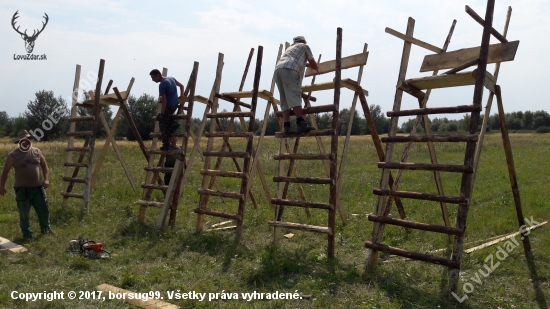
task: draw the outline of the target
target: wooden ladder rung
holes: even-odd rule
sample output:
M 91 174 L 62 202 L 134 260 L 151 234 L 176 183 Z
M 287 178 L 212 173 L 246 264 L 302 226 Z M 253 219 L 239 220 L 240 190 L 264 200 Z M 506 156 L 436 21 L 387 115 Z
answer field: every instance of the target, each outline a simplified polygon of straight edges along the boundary
M 215 96 L 223 100 L 240 105 L 249 109 L 253 108 L 252 107 L 250 104 L 242 102 L 232 97 L 226 96 L 223 94 L 216 93 Z
M 158 149 L 154 150 L 149 150 L 148 152 L 151 154 L 156 154 L 173 155 L 181 155 L 183 154 L 182 150 L 163 150 Z
M 71 148 L 66 148 L 65 151 L 74 151 L 85 152 L 89 152 L 91 151 L 90 147 L 69 147 Z
M 309 114 L 321 113 L 330 112 L 334 112 L 335 110 L 335 105 L 333 104 L 328 104 L 330 105 L 312 106 L 302 109 L 302 114 L 306 115 Z M 283 117 L 283 111 L 279 111 L 275 114 L 279 117 Z M 290 114 L 291 116 L 295 116 L 295 114 L 293 110 L 292 109 Z
M 93 116 L 81 116 L 79 117 L 72 117 L 68 118 L 68 121 L 71 122 L 88 121 L 95 121 L 95 117 Z
M 243 195 L 239 193 L 235 192 L 226 192 L 214 190 L 206 189 L 200 188 L 202 189 L 198 189 L 198 193 L 201 195 L 207 195 L 223 197 L 228 198 L 238 199 L 242 199 Z
M 239 152 L 215 151 L 206 151 L 202 153 L 204 156 L 221 157 L 240 158 L 250 158 L 250 153 L 248 152 Z
M 451 197 L 432 194 L 419 193 L 419 192 L 400 191 L 382 190 L 377 188 L 373 190 L 373 194 L 378 195 L 387 195 L 413 199 L 426 200 L 456 204 L 468 204 L 469 202 L 468 198 L 455 197 Z
M 137 203 L 135 204 L 139 204 L 139 205 L 152 207 L 161 208 L 163 207 L 163 202 L 149 201 L 143 200 L 139 200 L 135 202 Z
M 63 177 L 62 180 L 64 181 L 76 183 L 88 183 L 87 179 L 85 178 L 68 177 Z
M 300 230 L 307 231 L 332 235 L 332 231 L 327 227 L 323 227 L 310 225 L 295 223 L 286 222 L 278 221 L 268 221 L 268 225 L 271 226 L 285 228 Z
M 91 131 L 82 131 L 80 132 L 67 132 L 66 136 L 92 136 L 93 134 L 93 132 Z
M 220 118 L 239 117 L 254 117 L 254 114 L 251 112 L 221 112 L 219 113 L 209 113 L 207 114 L 207 118 Z
M 173 133 L 171 134 L 170 135 L 170 136 L 181 137 L 185 137 L 188 135 L 185 133 Z M 162 133 L 150 133 L 149 137 L 150 136 L 151 138 L 158 137 L 156 138 L 160 138 L 162 137 Z
M 144 167 L 145 172 L 146 171 L 159 172 L 165 173 L 169 173 L 173 172 L 174 168 L 170 167 Z
M 237 221 L 242 221 L 241 216 L 240 216 L 236 214 L 230 214 L 212 210 L 196 208 L 195 210 L 194 208 L 194 212 L 200 214 L 204 214 L 212 216 L 219 217 L 236 220 Z
M 481 106 L 475 105 L 464 105 L 462 106 L 440 107 L 428 108 L 424 108 L 407 110 L 393 111 L 388 111 L 387 114 L 388 117 L 413 116 L 418 115 L 441 114 L 463 113 L 476 111 L 481 111 Z
M 379 244 L 366 241 L 365 243 L 365 247 L 371 249 L 388 253 L 412 259 L 419 260 L 449 267 L 451 268 L 460 269 L 460 262 L 444 258 L 426 254 L 404 250 L 399 248 L 393 247 L 383 244 Z
M 285 135 L 281 132 L 276 132 L 275 135 L 276 138 L 300 137 L 321 136 L 330 136 L 335 132 L 331 129 L 324 129 L 322 130 L 313 130 L 306 133 L 291 132 L 290 134 Z
M 157 185 L 145 184 L 141 184 L 141 187 L 145 189 L 152 189 L 161 190 L 163 191 L 168 189 L 168 185 Z
M 186 119 L 186 115 L 184 114 L 177 114 L 179 115 L 174 115 L 172 116 L 172 120 L 179 120 Z M 157 117 L 155 116 L 153 116 L 152 119 L 153 121 L 157 121 Z
M 276 176 L 272 178 L 274 182 L 286 182 L 299 183 L 320 184 L 325 184 L 332 185 L 334 182 L 334 180 L 329 178 L 318 178 L 296 177 L 292 177 Z
M 226 177 L 239 178 L 243 179 L 248 178 L 247 174 L 243 172 L 224 171 L 216 170 L 210 170 L 212 169 L 205 170 L 203 169 L 200 171 L 201 175 L 215 176 L 218 177 Z
M 272 198 L 271 203 L 275 205 L 294 206 L 300 207 L 313 208 L 331 210 L 335 208 L 330 204 L 324 203 L 313 202 L 294 200 L 280 199 L 276 198 Z
M 75 198 L 84 199 L 84 195 L 83 194 L 79 194 L 66 192 L 61 192 L 61 195 L 67 198 L 72 197 L 70 198 Z
M 406 220 L 398 219 L 375 215 L 369 215 L 368 218 L 369 221 L 378 222 L 405 227 L 408 228 L 428 231 L 447 234 L 458 236 L 462 236 L 465 232 L 461 230 L 453 227 L 442 226 L 410 221 Z
M 254 136 L 254 133 L 250 132 L 217 132 L 213 133 L 207 132 L 206 134 L 205 132 L 205 137 L 223 137 L 221 138 L 237 137 L 250 138 Z
M 88 167 L 88 164 L 86 163 L 70 162 L 66 162 L 68 163 L 64 163 L 64 166 L 81 167 Z
M 458 165 L 438 164 L 411 163 L 405 162 L 378 162 L 378 167 L 381 168 L 395 169 L 404 170 L 414 170 L 437 171 L 453 172 L 468 173 L 473 173 L 473 167 L 471 166 Z
M 478 134 L 467 134 L 465 135 L 434 135 L 428 136 L 422 135 L 406 136 L 402 136 L 382 137 L 381 141 L 385 143 L 390 143 L 394 142 L 394 143 L 417 142 L 466 142 L 473 141 L 478 142 Z
M 314 154 L 294 153 L 285 153 L 281 154 L 278 154 L 274 155 L 274 159 L 277 160 L 292 160 L 290 159 L 297 160 L 334 160 L 334 154 L 330 153 L 322 154 Z

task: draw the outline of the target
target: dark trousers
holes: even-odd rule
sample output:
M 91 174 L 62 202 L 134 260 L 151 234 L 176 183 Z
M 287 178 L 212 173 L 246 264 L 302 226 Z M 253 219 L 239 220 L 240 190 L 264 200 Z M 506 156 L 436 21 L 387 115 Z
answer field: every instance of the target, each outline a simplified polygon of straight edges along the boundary
M 32 206 L 36 211 L 41 229 L 42 232 L 47 232 L 50 228 L 50 214 L 45 191 L 43 187 L 21 187 L 19 188 L 15 188 L 16 198 L 18 208 L 20 216 L 20 227 L 25 238 L 29 238 L 32 237 L 32 231 L 30 227 L 30 210 Z
M 170 137 L 173 119 L 173 115 L 176 110 L 177 110 L 177 106 L 169 106 L 171 107 L 166 107 L 165 112 L 162 116 L 159 122 L 159 125 L 162 136 L 162 141 L 163 145 L 168 145 L 169 143 L 169 137 Z

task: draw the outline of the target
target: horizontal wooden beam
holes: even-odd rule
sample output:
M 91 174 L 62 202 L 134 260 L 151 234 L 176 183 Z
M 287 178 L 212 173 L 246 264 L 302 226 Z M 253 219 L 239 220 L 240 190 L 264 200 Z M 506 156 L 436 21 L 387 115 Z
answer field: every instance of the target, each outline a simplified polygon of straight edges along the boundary
M 242 216 L 235 214 L 231 214 L 212 210 L 206 209 L 196 208 L 192 211 L 199 214 L 203 214 L 212 216 L 219 217 L 240 221 L 242 220 Z
M 436 171 L 454 172 L 465 173 L 473 173 L 473 167 L 469 166 L 459 165 L 437 164 L 412 163 L 406 162 L 378 162 L 378 167 L 381 168 L 395 169 L 404 170 L 413 170 Z
M 432 135 L 428 136 L 424 135 L 402 136 L 382 137 L 381 141 L 385 143 L 391 143 L 420 142 L 466 142 L 473 141 L 478 142 L 478 134 L 467 134 L 465 135 Z
M 243 198 L 243 195 L 239 193 L 235 192 L 226 192 L 214 190 L 206 189 L 200 188 L 202 189 L 198 189 L 198 194 L 201 195 L 206 195 L 217 196 L 226 198 L 241 199 Z
M 479 63 L 479 59 L 475 59 L 471 61 L 457 67 L 446 72 L 445 72 L 441 74 L 454 74 L 472 66 L 476 65 Z
M 63 177 L 62 180 L 65 181 L 75 183 L 88 183 L 87 179 L 85 178 L 68 177 Z
M 214 170 L 204 170 L 204 169 L 200 171 L 201 175 L 213 176 L 220 177 L 226 177 L 239 178 L 243 179 L 248 177 L 247 173 L 241 172 L 226 171 Z
M 315 130 L 304 133 L 292 132 L 289 134 L 284 135 L 282 132 L 276 132 L 275 135 L 276 138 L 300 137 L 323 136 L 330 136 L 334 133 L 332 129 L 323 129 L 321 130 Z
M 334 183 L 334 180 L 329 178 L 319 178 L 297 177 L 292 177 L 276 176 L 272 178 L 274 182 L 284 182 L 299 183 L 320 184 L 325 184 L 330 185 Z
M 420 192 L 400 191 L 382 190 L 375 187 L 373 190 L 373 194 L 378 195 L 383 195 L 396 196 L 402 198 L 406 198 L 422 200 L 426 200 L 456 204 L 465 204 L 469 203 L 468 199 L 459 197 L 451 197 L 431 194 L 419 193 Z
M 341 58 L 341 70 L 359 66 L 366 64 L 369 52 L 364 52 L 366 53 L 362 53 Z M 314 76 L 312 75 L 334 72 L 336 68 L 336 60 L 332 60 L 324 62 L 318 64 L 318 71 L 308 67 L 305 73 L 305 77 Z
M 335 110 L 335 105 L 331 104 L 328 105 L 314 106 L 307 107 L 302 109 L 302 113 L 303 115 L 320 113 L 330 112 L 334 112 Z M 282 117 L 283 113 L 282 111 L 279 111 L 275 113 L 278 117 Z M 293 110 L 291 110 L 290 114 L 291 116 L 295 116 L 295 114 Z
M 415 252 L 409 251 L 394 247 L 382 244 L 373 243 L 369 241 L 365 241 L 365 247 L 370 249 L 384 252 L 412 259 L 417 260 L 428 262 L 435 264 L 446 266 L 451 268 L 460 269 L 460 262 L 452 260 L 431 255 Z
M 387 114 L 388 117 L 411 116 L 419 115 L 440 114 L 463 113 L 475 111 L 480 111 L 482 106 L 472 105 L 465 105 L 463 106 L 437 107 L 433 108 L 425 108 L 408 110 L 392 111 L 388 111 Z
M 386 26 L 385 31 L 385 32 L 392 35 L 404 40 L 407 42 L 411 43 L 437 53 L 441 53 L 445 51 L 444 50 L 440 48 L 407 35 L 401 33 Z
M 334 158 L 334 154 L 330 153 L 322 154 L 317 154 L 297 153 L 285 153 L 281 154 L 278 154 L 274 155 L 274 159 L 277 160 L 333 160 Z
M 272 198 L 270 203 L 274 205 L 295 206 L 299 207 L 312 208 L 330 210 L 335 209 L 332 205 L 325 203 L 312 202 L 306 201 L 294 200 L 282 199 Z
M 143 200 L 139 200 L 135 203 L 144 206 L 159 208 L 162 208 L 164 203 L 163 202 L 149 201 Z
M 408 228 L 428 231 L 446 234 L 458 236 L 462 236 L 465 232 L 453 227 L 442 226 L 410 221 L 408 220 L 396 219 L 372 214 L 368 216 L 368 221 L 378 222 L 405 227 Z

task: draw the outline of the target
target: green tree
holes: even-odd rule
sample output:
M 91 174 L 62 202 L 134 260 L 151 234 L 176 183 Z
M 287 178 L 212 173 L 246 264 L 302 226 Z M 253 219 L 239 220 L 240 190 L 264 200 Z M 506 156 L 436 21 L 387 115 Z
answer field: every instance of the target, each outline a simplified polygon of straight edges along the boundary
M 68 128 L 68 118 L 69 114 L 66 101 L 60 96 L 56 98 L 53 91 L 42 90 L 35 93 L 36 97 L 34 101 L 30 101 L 27 105 L 27 111 L 24 112 L 23 116 L 27 118 L 28 120 L 26 129 L 38 140 L 53 140 L 59 138 L 64 137 Z
M 158 103 L 154 96 L 144 93 L 138 98 L 132 95 L 128 97 L 127 101 L 129 112 L 133 119 L 138 132 L 143 140 L 149 140 L 150 138 L 149 134 L 154 131 L 154 126 L 155 122 L 153 119 L 157 114 Z M 122 116 L 117 129 L 117 137 L 125 137 L 129 140 L 135 140 L 136 138 L 130 128 L 128 121 Z

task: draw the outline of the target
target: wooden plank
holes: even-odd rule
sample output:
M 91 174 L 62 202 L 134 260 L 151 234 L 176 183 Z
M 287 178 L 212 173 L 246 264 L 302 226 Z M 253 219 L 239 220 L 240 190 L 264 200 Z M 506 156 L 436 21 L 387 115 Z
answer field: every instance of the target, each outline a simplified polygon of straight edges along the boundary
M 417 78 L 406 80 L 405 83 L 409 84 L 419 89 L 435 89 L 442 88 L 463 86 L 472 85 L 475 83 L 475 77 L 478 71 L 474 70 L 475 71 L 471 71 L 445 75 L 440 75 Z
M 389 195 L 394 196 L 405 198 L 425 200 L 450 203 L 454 204 L 458 204 L 467 203 L 468 199 L 460 197 L 453 197 L 422 193 L 419 192 L 401 191 L 383 190 L 375 188 L 373 190 L 373 194 L 381 196 L 385 196 Z
M 387 143 L 393 143 L 416 142 L 459 142 L 478 141 L 478 134 L 465 134 L 463 135 L 429 135 L 431 136 L 421 135 L 403 136 L 383 137 L 381 138 L 382 142 Z
M 302 86 L 302 91 L 305 92 L 309 92 L 325 90 L 334 89 L 334 82 L 326 82 L 322 83 L 314 84 L 310 85 Z
M 165 191 L 168 189 L 168 185 L 159 185 L 145 184 L 141 184 L 141 187 L 147 189 L 153 189 Z
M 149 299 L 145 301 L 141 299 L 136 299 L 136 292 L 131 291 L 122 289 L 111 285 L 105 284 L 101 284 L 96 286 L 96 290 L 102 291 L 106 293 L 106 294 L 110 293 L 119 294 L 121 295 L 122 301 L 141 308 L 150 309 L 179 309 L 180 307 L 160 300 L 154 299 Z M 135 297 L 129 297 L 130 294 Z
M 382 244 L 374 243 L 367 241 L 365 243 L 365 247 L 373 250 L 380 251 L 404 257 L 422 261 L 429 262 L 435 264 L 446 266 L 450 268 L 459 269 L 461 264 L 448 259 L 426 254 L 404 250 L 399 248 L 394 247 Z
M 313 106 L 307 107 L 302 109 L 302 114 L 304 115 L 318 113 L 332 112 L 335 110 L 334 105 L 330 104 L 330 105 Z M 282 117 L 283 113 L 284 112 L 280 111 L 275 114 L 279 117 Z M 292 109 L 290 115 L 295 117 L 295 114 L 293 110 Z
M 474 169 L 470 166 L 457 165 L 441 164 L 427 164 L 419 163 L 397 162 L 378 162 L 378 167 L 381 168 L 397 169 L 404 170 L 414 170 L 437 171 L 455 172 L 464 173 L 472 173 Z
M 268 221 L 268 226 L 273 226 L 277 228 L 284 228 L 300 230 L 311 232 L 321 233 L 330 235 L 332 234 L 331 230 L 327 227 L 323 227 L 303 224 L 286 222 L 278 221 Z
M 284 154 L 280 154 L 274 155 L 274 159 L 277 160 L 334 160 L 335 158 L 335 154 L 330 153 L 324 154 L 318 154 L 298 153 L 282 153 Z
M 220 118 L 239 117 L 254 117 L 253 113 L 249 112 L 222 112 L 220 113 L 213 113 L 207 114 L 207 118 Z
M 289 134 L 284 135 L 282 132 L 276 132 L 275 135 L 276 138 L 300 137 L 319 136 L 331 136 L 334 130 L 332 129 L 323 129 L 321 130 L 316 130 L 310 131 L 306 133 L 302 133 L 292 132 Z
M 367 217 L 369 221 L 377 222 L 381 222 L 387 224 L 395 225 L 409 228 L 446 234 L 460 236 L 465 232 L 452 227 L 442 226 L 417 222 L 410 221 L 408 220 L 396 219 L 388 217 L 380 216 L 371 214 Z
M 471 48 L 461 49 L 460 50 L 433 55 L 426 55 L 421 66 L 420 72 L 424 72 L 445 69 L 451 69 L 479 58 L 480 52 L 480 47 L 475 47 Z M 489 46 L 487 63 L 495 63 L 500 62 L 513 61 L 519 45 L 519 41 L 511 41 L 513 42 L 494 44 Z
M 237 228 L 237 226 L 226 226 L 228 227 L 212 228 L 204 230 L 205 232 L 214 231 L 219 231 L 232 230 Z
M 300 207 L 313 208 L 321 209 L 330 210 L 334 209 L 333 205 L 325 203 L 312 202 L 296 200 L 280 199 L 276 198 L 272 198 L 271 203 L 275 205 L 294 206 Z
M 278 176 L 274 176 L 273 179 L 274 182 L 286 182 L 299 183 L 320 184 L 327 184 L 329 185 L 334 183 L 334 180 L 329 178 L 319 178 L 297 177 L 290 177 Z
M 242 178 L 246 178 L 248 177 L 247 173 L 241 172 L 224 171 L 216 170 L 205 170 L 203 169 L 200 171 L 201 175 L 206 175 L 210 176 L 223 177 Z
M 0 249 L 6 250 L 10 253 L 20 253 L 28 251 L 25 247 L 10 241 L 11 240 L 5 239 L 7 238 L 0 237 Z
M 463 113 L 477 111 L 478 113 L 481 109 L 481 106 L 471 105 L 464 105 L 462 106 L 436 107 L 434 108 L 424 108 L 407 110 L 393 111 L 388 111 L 387 114 L 388 117 L 411 116 L 418 115 L 441 114 L 459 113 Z
M 205 189 L 201 189 L 203 188 L 197 190 L 198 194 L 203 195 L 207 195 L 223 197 L 231 198 L 236 199 L 241 199 L 243 196 L 240 194 L 236 192 L 224 192 L 215 190 Z
M 477 65 L 479 61 L 479 59 L 475 59 L 471 61 L 461 65 L 443 73 L 441 74 L 454 74 L 472 66 Z
M 144 206 L 156 207 L 157 208 L 162 208 L 163 204 L 163 202 L 150 201 L 146 200 L 139 200 L 135 203 Z
M 385 32 L 392 35 L 396 37 L 404 40 L 408 42 L 424 48 L 434 52 L 436 53 L 440 53 L 444 52 L 444 50 L 428 43 L 422 41 L 411 36 L 406 35 L 399 32 L 388 27 L 385 27 Z
M 242 217 L 237 214 L 230 214 L 212 210 L 208 209 L 203 209 L 197 208 L 193 210 L 195 213 L 212 216 L 225 218 L 240 221 L 242 221 Z
M 341 70 L 346 69 L 364 65 L 366 64 L 368 56 L 368 52 L 364 52 L 366 53 L 362 53 L 341 58 Z M 336 60 L 331 60 L 321 63 L 319 63 L 318 66 L 319 67 L 318 71 L 311 68 L 307 67 L 305 74 L 305 78 L 311 76 L 318 74 L 323 74 L 333 72 L 336 70 Z
M 62 180 L 65 181 L 75 183 L 86 183 L 89 181 L 85 178 L 68 177 L 63 177 Z

